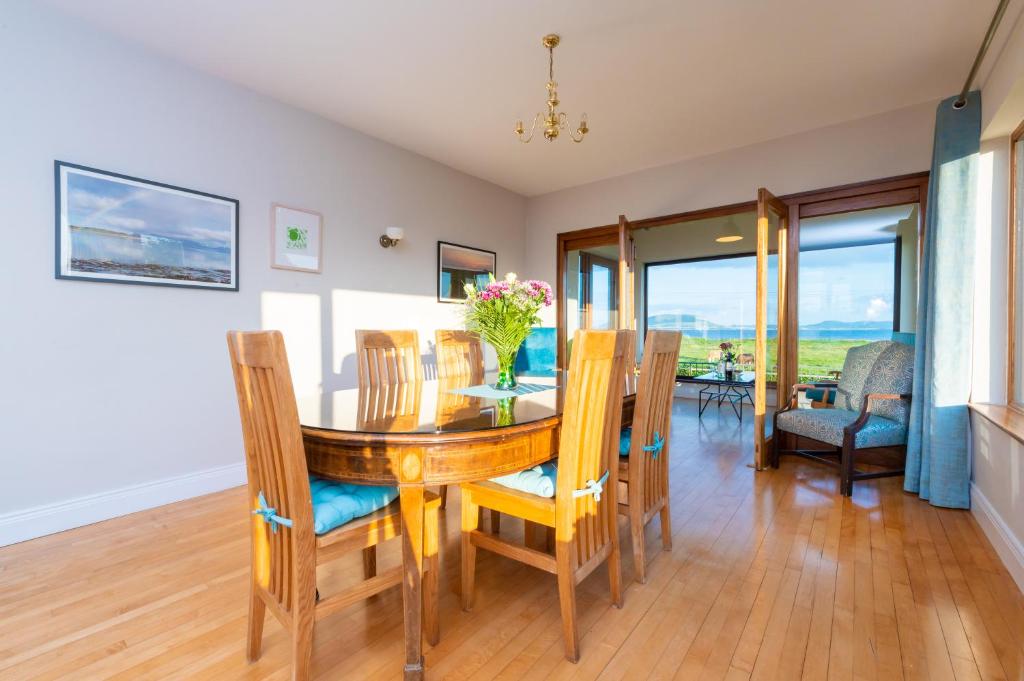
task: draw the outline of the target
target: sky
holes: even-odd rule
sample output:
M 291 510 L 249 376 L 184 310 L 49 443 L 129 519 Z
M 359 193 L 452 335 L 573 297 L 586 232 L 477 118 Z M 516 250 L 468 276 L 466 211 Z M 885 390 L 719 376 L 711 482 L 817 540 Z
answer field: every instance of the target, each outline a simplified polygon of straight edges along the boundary
M 184 240 L 207 249 L 230 249 L 234 228 L 233 222 L 234 206 L 201 197 L 134 185 L 68 170 L 67 176 L 69 224 L 135 234 L 148 234 Z
M 799 264 L 799 317 L 801 326 L 827 321 L 891 321 L 893 313 L 894 243 L 801 252 Z M 690 314 L 722 326 L 753 325 L 755 310 L 755 260 L 753 256 L 647 267 L 649 314 Z M 777 269 L 772 255 L 769 270 L 769 317 L 775 314 L 773 303 L 777 286 Z

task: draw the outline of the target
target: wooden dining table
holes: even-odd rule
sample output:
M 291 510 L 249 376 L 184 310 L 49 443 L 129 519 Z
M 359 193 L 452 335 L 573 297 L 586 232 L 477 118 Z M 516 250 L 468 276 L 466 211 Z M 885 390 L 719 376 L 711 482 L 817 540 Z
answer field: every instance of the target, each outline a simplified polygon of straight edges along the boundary
M 405 680 L 423 679 L 423 625 L 424 505 L 426 488 L 487 479 L 532 467 L 556 457 L 563 400 L 564 372 L 551 377 L 521 378 L 520 383 L 536 387 L 536 391 L 514 397 L 475 396 L 457 392 L 469 387 L 466 379 L 444 379 L 341 390 L 299 400 L 299 411 L 309 472 L 320 477 L 360 484 L 398 485 L 403 523 L 402 548 L 404 575 L 402 584 L 405 613 Z M 623 424 L 631 423 L 634 399 L 632 381 L 626 381 L 623 409 Z M 496 376 L 488 374 L 485 379 L 492 382 Z

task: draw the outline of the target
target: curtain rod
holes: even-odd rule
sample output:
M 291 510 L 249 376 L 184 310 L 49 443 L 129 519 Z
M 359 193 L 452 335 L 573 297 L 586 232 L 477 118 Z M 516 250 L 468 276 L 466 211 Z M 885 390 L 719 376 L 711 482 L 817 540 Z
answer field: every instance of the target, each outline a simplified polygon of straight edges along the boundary
M 952 106 L 956 109 L 962 109 L 966 104 L 966 98 L 972 83 L 983 60 L 991 44 L 1002 18 L 1009 3 L 1009 0 L 1000 0 L 986 34 L 984 38 L 968 75 L 962 90 L 958 98 Z

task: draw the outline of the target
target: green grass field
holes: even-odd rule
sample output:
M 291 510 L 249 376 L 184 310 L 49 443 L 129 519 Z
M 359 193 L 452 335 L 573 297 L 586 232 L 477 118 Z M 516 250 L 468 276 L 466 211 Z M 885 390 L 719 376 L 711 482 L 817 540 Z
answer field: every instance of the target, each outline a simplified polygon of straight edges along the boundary
M 826 380 L 830 378 L 829 372 L 841 370 L 848 350 L 852 347 L 867 344 L 868 340 L 800 340 L 799 345 L 799 372 L 800 380 Z M 680 364 L 717 362 L 720 340 L 684 337 L 680 349 Z M 742 339 L 729 339 L 738 355 L 748 354 L 752 356 L 754 351 L 754 343 L 752 338 Z M 774 359 L 777 355 L 777 341 L 769 338 L 768 345 L 769 367 L 770 374 L 776 363 Z M 696 375 L 703 372 L 700 364 L 683 373 Z

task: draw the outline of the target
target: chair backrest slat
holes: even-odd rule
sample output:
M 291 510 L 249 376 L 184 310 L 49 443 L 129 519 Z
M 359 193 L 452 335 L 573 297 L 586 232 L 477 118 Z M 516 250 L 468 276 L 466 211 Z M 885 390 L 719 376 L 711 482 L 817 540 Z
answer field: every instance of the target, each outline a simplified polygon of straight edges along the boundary
M 359 386 L 374 386 L 419 381 L 423 380 L 418 334 L 415 330 L 356 330 L 356 354 Z
M 559 447 L 559 470 L 556 495 L 556 542 L 573 542 L 576 567 L 584 564 L 604 548 L 616 535 L 614 528 L 617 513 L 618 445 L 627 349 L 636 336 L 633 331 L 576 331 L 565 396 Z M 599 503 L 593 494 L 574 497 L 573 491 L 584 489 L 589 481 L 599 481 L 607 471 L 608 476 Z
M 644 345 L 644 353 L 637 388 L 629 456 L 629 505 L 637 504 L 645 513 L 668 495 L 669 445 L 672 407 L 681 337 L 681 332 L 652 330 L 648 332 Z M 653 446 L 658 438 L 663 442 L 662 448 L 655 458 L 652 452 L 644 451 L 644 446 Z
M 466 378 L 468 386 L 482 383 L 484 379 L 484 358 L 481 340 L 478 334 L 462 330 L 442 330 L 435 331 L 438 378 L 449 379 L 462 377 Z
M 291 528 L 279 525 L 275 533 L 260 515 L 252 514 L 251 521 L 253 580 L 287 613 L 293 613 L 297 604 L 305 608 L 313 608 L 315 591 L 315 564 L 309 558 L 315 555 L 315 539 L 305 455 L 295 398 L 282 335 L 278 331 L 244 332 L 231 331 L 227 337 L 240 413 L 246 462 L 250 511 L 260 509 L 259 497 L 262 493 L 267 507 L 275 509 L 276 515 L 291 520 Z

